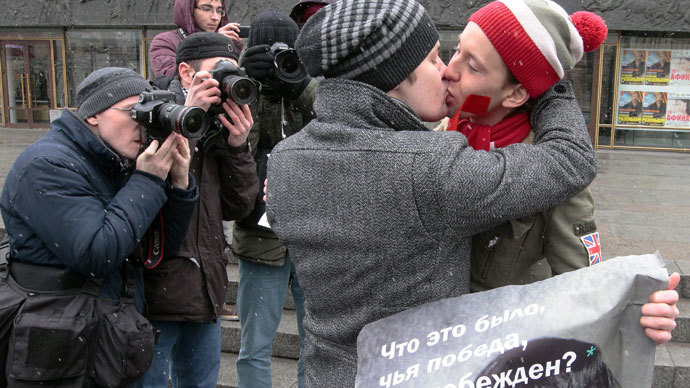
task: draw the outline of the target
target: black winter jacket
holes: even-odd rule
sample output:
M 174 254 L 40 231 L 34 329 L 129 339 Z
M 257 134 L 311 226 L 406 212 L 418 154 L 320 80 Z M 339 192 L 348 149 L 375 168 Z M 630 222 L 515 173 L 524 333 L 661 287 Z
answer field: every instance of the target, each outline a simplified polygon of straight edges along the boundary
M 64 110 L 60 118 L 52 122 L 50 131 L 20 154 L 7 176 L 0 199 L 0 210 L 9 236 L 13 259 L 31 263 L 65 267 L 87 276 L 103 278 L 99 296 L 118 301 L 124 286 L 124 259 L 134 251 L 143 235 L 162 207 L 165 229 L 165 247 L 176 251 L 186 232 L 193 207 L 198 197 L 198 191 L 194 180 L 191 176 L 188 191 L 174 188 L 158 177 L 141 171 L 131 171 L 127 163 L 98 138 L 82 120 L 69 110 Z M 140 311 L 144 309 L 142 266 L 137 266 L 135 303 Z
M 249 214 L 259 193 L 259 186 L 254 160 L 247 146 L 232 147 L 227 144 L 228 131 L 213 124 L 207 135 L 197 141 L 190 141 L 192 156 L 190 172 L 199 184 L 200 198 L 192 214 L 189 230 L 178 252 L 171 252 L 157 268 L 145 272 L 146 294 L 150 319 L 157 320 L 203 322 L 214 322 L 219 318 L 226 293 L 228 280 L 226 268 L 227 260 L 224 253 L 225 241 L 222 220 L 237 220 Z M 167 89 L 177 94 L 177 103 L 184 103 L 184 94 L 179 80 L 172 80 Z

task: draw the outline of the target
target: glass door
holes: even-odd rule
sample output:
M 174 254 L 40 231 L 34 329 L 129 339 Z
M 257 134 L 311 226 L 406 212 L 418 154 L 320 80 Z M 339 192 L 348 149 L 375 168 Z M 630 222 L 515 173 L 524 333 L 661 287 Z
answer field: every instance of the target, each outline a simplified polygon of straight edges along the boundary
M 52 71 L 50 45 L 49 41 L 2 41 L 2 59 L 4 95 L 3 101 L 6 114 L 6 125 L 10 127 L 35 128 L 48 127 L 50 120 L 50 109 L 54 106 L 52 84 Z

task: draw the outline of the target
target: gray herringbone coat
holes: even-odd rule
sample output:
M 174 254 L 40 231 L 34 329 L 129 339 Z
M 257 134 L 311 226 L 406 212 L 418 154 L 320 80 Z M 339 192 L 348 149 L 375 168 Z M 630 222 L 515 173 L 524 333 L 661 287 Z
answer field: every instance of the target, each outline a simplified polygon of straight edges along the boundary
M 471 150 L 462 134 L 430 132 L 410 109 L 372 86 L 355 81 L 327 78 L 319 85 L 315 105 L 317 117 L 299 133 L 279 143 L 270 156 L 268 174 L 268 216 L 274 230 L 290 252 L 306 295 L 305 346 L 303 357 L 308 387 L 352 387 L 356 372 L 356 342 L 359 331 L 368 323 L 424 303 L 468 293 L 471 236 L 507 219 L 513 219 L 547 209 L 583 190 L 596 175 L 595 157 L 583 118 L 569 82 L 559 83 L 545 94 L 532 113 L 532 124 L 537 140 L 537 146 L 515 145 L 489 152 Z

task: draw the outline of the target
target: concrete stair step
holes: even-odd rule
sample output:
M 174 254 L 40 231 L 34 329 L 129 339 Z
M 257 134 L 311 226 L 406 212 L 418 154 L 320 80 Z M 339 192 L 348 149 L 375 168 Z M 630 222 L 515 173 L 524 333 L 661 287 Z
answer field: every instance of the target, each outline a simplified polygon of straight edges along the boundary
M 672 334 L 672 342 L 690 343 L 690 299 L 685 298 L 681 298 L 678 303 L 677 306 L 680 312 L 679 316 L 676 320 L 677 325 Z
M 272 355 L 276 357 L 290 358 L 295 359 L 299 358 L 299 338 L 297 326 L 297 320 L 295 311 L 287 310 L 283 310 L 283 314 L 280 322 L 273 342 Z M 221 348 L 222 352 L 227 352 L 238 353 L 240 348 L 241 328 L 239 321 L 221 321 Z
M 678 272 L 681 276 L 681 281 L 677 289 L 681 297 L 681 298 L 685 298 L 690 299 L 690 261 L 670 260 L 666 262 L 669 273 Z
M 237 297 L 237 293 L 239 282 L 239 263 L 232 264 L 232 263 L 226 266 L 229 282 L 227 289 L 226 299 L 226 303 L 231 304 L 236 304 Z M 295 311 L 295 306 L 293 298 L 291 292 L 288 290 L 285 303 L 284 305 L 284 309 Z
M 271 361 L 272 379 L 272 383 L 273 387 L 282 388 L 298 388 L 297 377 L 297 360 L 277 357 L 272 357 Z M 235 363 L 238 357 L 238 353 L 221 353 L 221 365 L 217 387 L 220 388 L 234 388 L 238 387 L 238 381 Z
M 655 358 L 655 365 L 653 383 L 652 388 L 685 388 L 690 387 L 690 343 L 671 342 L 657 347 Z

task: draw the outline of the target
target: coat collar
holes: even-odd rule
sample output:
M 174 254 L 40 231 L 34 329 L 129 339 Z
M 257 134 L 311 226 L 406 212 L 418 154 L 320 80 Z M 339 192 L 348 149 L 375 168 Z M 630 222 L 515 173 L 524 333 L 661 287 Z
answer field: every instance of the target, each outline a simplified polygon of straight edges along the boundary
M 124 173 L 130 170 L 133 166 L 132 162 L 121 157 L 98 137 L 91 129 L 86 122 L 69 109 L 64 109 L 62 115 L 58 119 L 53 122 L 53 128 L 63 132 L 71 141 L 79 146 L 87 155 L 91 156 L 94 162 L 102 167 L 106 170 L 115 173 Z
M 314 104 L 314 108 L 321 122 L 347 123 L 353 127 L 368 128 L 375 130 L 391 130 L 428 131 L 428 129 L 410 107 L 373 86 L 357 81 L 336 78 L 320 80 Z

